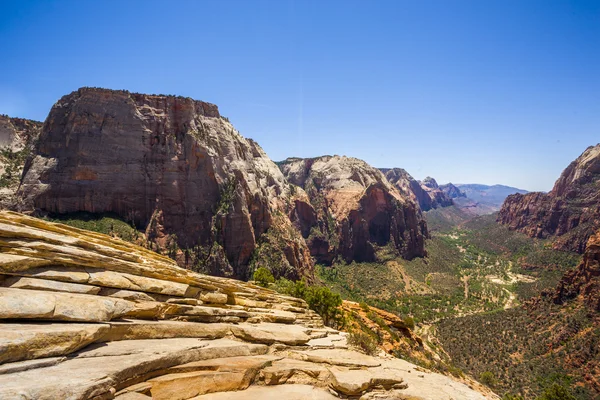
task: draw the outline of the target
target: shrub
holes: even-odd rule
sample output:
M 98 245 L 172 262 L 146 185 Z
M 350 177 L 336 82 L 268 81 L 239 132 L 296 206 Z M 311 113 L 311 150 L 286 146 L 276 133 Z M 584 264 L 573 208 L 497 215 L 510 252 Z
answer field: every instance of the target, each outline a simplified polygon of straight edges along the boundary
M 325 324 L 340 329 L 344 324 L 344 319 L 343 314 L 339 307 L 342 303 L 341 297 L 338 293 L 333 293 L 329 288 L 322 286 L 308 286 L 304 280 L 293 282 L 284 278 L 280 278 L 275 284 L 275 289 L 282 293 L 305 300 L 310 308 L 316 312 L 322 317 Z
M 376 341 L 369 335 L 363 332 L 359 331 L 354 331 L 349 333 L 347 337 L 347 342 L 349 345 L 357 347 L 369 355 L 376 355 L 378 351 L 378 347 Z
M 415 322 L 413 317 L 408 316 L 406 317 L 405 317 L 403 321 L 408 328 L 412 330 L 416 329 L 415 328 Z
M 481 373 L 480 378 L 480 382 L 491 388 L 492 388 L 496 385 L 496 381 L 495 377 L 493 373 L 489 371 L 486 371 Z
M 254 281 L 259 285 L 264 287 L 268 287 L 270 283 L 274 283 L 275 281 L 274 277 L 270 270 L 264 267 L 260 267 L 254 271 L 253 277 Z

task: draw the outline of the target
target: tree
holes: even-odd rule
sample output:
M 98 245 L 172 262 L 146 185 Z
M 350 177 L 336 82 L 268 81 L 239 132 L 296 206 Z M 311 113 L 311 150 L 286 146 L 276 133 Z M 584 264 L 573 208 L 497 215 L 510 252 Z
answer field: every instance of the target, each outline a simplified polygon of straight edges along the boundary
M 253 275 L 253 280 L 259 285 L 264 287 L 268 287 L 270 283 L 274 283 L 275 281 L 274 277 L 270 270 L 264 267 L 258 267 L 260 268 L 256 269 Z

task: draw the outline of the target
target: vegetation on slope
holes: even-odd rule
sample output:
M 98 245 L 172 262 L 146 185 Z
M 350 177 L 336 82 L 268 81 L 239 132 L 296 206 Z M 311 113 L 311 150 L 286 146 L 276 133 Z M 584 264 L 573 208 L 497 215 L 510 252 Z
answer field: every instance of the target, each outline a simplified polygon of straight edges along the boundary
M 493 387 L 498 393 L 505 393 L 522 396 L 527 399 L 540 397 L 555 399 L 549 395 L 557 391 L 556 384 L 566 388 L 566 392 L 578 399 L 587 399 L 598 398 L 598 392 L 594 392 L 589 382 L 586 384 L 586 375 L 597 374 L 600 360 L 600 329 L 593 322 L 593 318 L 585 310 L 574 307 L 562 308 L 545 300 L 533 305 L 496 312 L 446 320 L 440 323 L 437 332 L 437 337 L 456 365 L 473 376 L 480 376 L 486 372 L 495 379 Z

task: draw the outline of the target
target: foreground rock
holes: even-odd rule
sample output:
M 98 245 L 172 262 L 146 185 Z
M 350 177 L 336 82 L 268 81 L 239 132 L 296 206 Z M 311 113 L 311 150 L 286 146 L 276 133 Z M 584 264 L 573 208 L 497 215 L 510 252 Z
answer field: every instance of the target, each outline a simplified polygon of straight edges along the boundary
M 53 107 L 45 123 L 31 161 L 26 166 L 19 193 L 21 209 L 60 214 L 84 212 L 100 215 L 107 213 L 115 214 L 144 232 L 147 240 L 156 249 L 167 252 L 182 265 L 203 269 L 213 274 L 248 279 L 250 258 L 266 232 L 286 232 L 285 239 L 272 249 L 288 267 L 283 271 L 289 278 L 312 275 L 312 262 L 303 239 L 291 226 L 289 219 L 276 217 L 289 211 L 291 197 L 288 185 L 277 167 L 256 143 L 241 136 L 213 104 L 182 97 L 149 95 L 102 89 L 82 88 L 60 99 Z
M 391 244 L 401 256 L 408 259 L 425 255 L 424 240 L 428 234 L 426 224 L 416 203 L 393 186 L 378 169 L 372 167 L 365 162 L 354 158 L 334 156 L 325 156 L 311 159 L 290 158 L 278 164 L 289 182 L 304 189 L 309 196 L 315 215 L 314 219 L 305 218 L 299 221 L 308 227 L 303 230 L 312 255 L 320 262 L 329 263 L 338 256 L 348 262 L 355 261 L 372 261 L 376 259 L 376 247 Z
M 585 249 L 587 241 L 600 225 L 600 192 L 597 185 L 600 180 L 600 144 L 588 148 L 563 171 L 551 192 L 547 193 L 536 192 L 523 195 L 515 194 L 508 197 L 501 208 L 497 221 L 506 225 L 511 229 L 517 230 L 532 237 L 541 238 L 554 237 L 555 248 L 583 253 Z
M 249 283 L 197 274 L 180 268 L 170 259 L 140 247 L 106 236 L 9 212 L 0 212 L 0 399 L 250 399 L 261 398 L 318 399 L 341 398 L 482 399 L 486 396 L 450 378 L 427 371 L 399 359 L 367 356 L 348 348 L 344 333 L 323 327 L 322 321 L 304 302 Z M 389 316 L 390 323 L 401 323 Z

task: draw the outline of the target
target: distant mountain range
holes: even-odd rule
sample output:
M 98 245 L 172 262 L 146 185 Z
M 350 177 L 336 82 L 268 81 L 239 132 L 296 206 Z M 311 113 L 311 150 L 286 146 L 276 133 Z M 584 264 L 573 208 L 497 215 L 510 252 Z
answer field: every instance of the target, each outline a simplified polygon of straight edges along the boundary
M 504 201 L 509 195 L 517 193 L 522 194 L 528 193 L 528 191 L 509 186 L 501 185 L 467 184 L 446 184 L 439 187 L 446 192 L 449 196 L 453 198 L 454 203 L 457 207 L 470 214 L 477 215 L 487 214 L 498 211 L 501 207 Z M 457 194 L 456 190 L 457 188 L 462 195 Z

